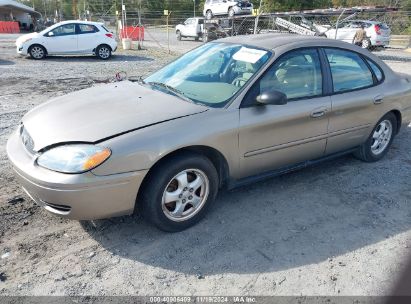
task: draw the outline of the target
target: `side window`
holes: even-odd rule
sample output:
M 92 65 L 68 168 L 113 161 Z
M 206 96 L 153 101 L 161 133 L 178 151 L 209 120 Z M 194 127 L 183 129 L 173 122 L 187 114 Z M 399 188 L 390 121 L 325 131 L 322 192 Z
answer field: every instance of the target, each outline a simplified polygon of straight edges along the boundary
M 76 33 L 75 26 L 75 24 L 66 24 L 52 30 L 52 31 L 54 34 L 54 36 L 58 36 L 73 35 Z
M 333 88 L 334 92 L 343 92 L 368 87 L 374 84 L 371 72 L 361 57 L 356 53 L 338 49 L 325 49 L 328 61 L 330 65 L 333 83 Z
M 283 56 L 273 64 L 259 81 L 259 92 L 260 94 L 268 90 L 276 90 L 285 93 L 288 99 L 292 99 L 317 96 L 322 94 L 322 75 L 320 62 L 318 53 L 316 49 L 305 49 L 301 50 L 293 51 Z
M 79 24 L 80 33 L 82 34 L 93 33 L 98 32 L 98 30 L 94 25 L 86 24 Z
M 373 71 L 376 77 L 378 82 L 381 82 L 383 78 L 383 74 L 381 68 L 375 64 L 375 63 L 368 59 L 366 59 L 368 63 Z

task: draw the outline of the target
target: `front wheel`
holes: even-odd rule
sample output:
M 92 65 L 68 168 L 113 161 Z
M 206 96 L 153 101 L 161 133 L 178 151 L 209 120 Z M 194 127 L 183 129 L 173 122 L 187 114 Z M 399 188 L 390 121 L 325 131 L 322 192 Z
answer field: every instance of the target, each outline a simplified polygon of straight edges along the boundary
M 100 59 L 104 60 L 108 60 L 111 56 L 111 48 L 109 46 L 105 45 L 101 45 L 96 48 L 96 56 Z
M 230 17 L 234 17 L 235 16 L 235 12 L 233 8 L 230 8 L 228 11 L 228 16 Z
M 383 158 L 388 151 L 397 132 L 397 121 L 396 116 L 392 113 L 387 113 L 377 124 L 364 144 L 360 146 L 358 150 L 353 154 L 358 158 L 364 161 L 369 162 L 374 162 L 379 160 Z
M 181 231 L 190 227 L 197 223 L 206 213 L 215 198 L 218 191 L 219 182 L 217 171 L 209 159 L 201 155 L 193 153 L 187 152 L 169 158 L 153 169 L 150 173 L 142 188 L 139 204 L 143 217 L 163 231 L 174 232 Z
M 182 38 L 181 31 L 177 30 L 176 35 L 177 40 L 180 41 L 181 41 Z
M 30 57 L 36 60 L 40 60 L 45 58 L 46 56 L 46 51 L 44 47 L 40 45 L 34 45 L 30 47 L 29 52 Z

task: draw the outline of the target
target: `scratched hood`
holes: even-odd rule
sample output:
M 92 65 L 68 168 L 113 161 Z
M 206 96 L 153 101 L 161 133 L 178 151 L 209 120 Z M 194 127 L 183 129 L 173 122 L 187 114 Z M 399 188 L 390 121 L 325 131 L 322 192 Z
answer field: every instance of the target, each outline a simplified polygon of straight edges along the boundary
M 153 90 L 140 84 L 127 81 L 97 86 L 62 96 L 38 106 L 24 116 L 22 122 L 26 131 L 34 141 L 34 150 L 38 151 L 48 146 L 68 142 L 94 142 L 132 130 L 206 111 L 206 107 L 187 102 L 177 97 Z

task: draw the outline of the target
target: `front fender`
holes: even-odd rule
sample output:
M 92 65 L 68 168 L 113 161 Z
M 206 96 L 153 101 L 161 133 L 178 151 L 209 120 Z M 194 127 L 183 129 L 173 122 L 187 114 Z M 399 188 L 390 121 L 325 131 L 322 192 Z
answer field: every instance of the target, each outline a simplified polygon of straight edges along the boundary
M 145 170 L 149 169 L 162 158 L 175 151 L 184 148 L 194 146 L 204 146 L 212 148 L 220 152 L 227 160 L 230 172 L 235 173 L 239 165 L 238 148 L 238 130 L 239 116 L 238 109 L 233 110 L 223 109 L 212 109 L 205 112 L 185 117 L 144 128 L 113 138 L 101 143 L 112 150 L 112 156 L 104 163 L 92 171 L 97 175 L 108 175 L 133 171 Z

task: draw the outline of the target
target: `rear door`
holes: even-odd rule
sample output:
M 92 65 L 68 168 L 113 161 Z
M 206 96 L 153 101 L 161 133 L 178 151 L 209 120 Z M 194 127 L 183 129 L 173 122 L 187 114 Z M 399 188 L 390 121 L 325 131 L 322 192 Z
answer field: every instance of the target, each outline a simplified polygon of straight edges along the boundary
M 78 52 L 81 53 L 90 53 L 97 47 L 99 39 L 98 35 L 103 35 L 95 25 L 89 24 L 77 24 L 78 42 Z
M 286 167 L 306 160 L 318 158 L 324 155 L 326 145 L 328 121 L 331 108 L 331 100 L 329 96 L 324 96 L 323 71 L 320 62 L 318 50 L 314 48 L 308 48 L 290 52 L 280 57 L 252 87 L 243 102 L 240 112 L 239 148 L 240 152 L 240 173 L 241 177 L 259 174 L 264 172 Z M 262 93 L 272 89 L 285 93 L 288 98 L 288 103 L 284 105 L 262 105 L 255 102 L 255 98 Z
M 45 34 L 45 46 L 49 54 L 71 54 L 77 52 L 78 44 L 78 37 L 76 31 L 76 24 L 73 23 L 69 24 L 65 24 L 51 30 Z
M 333 86 L 332 105 L 332 111 L 330 116 L 329 135 L 326 152 L 328 154 L 355 147 L 363 143 L 369 135 L 377 120 L 382 114 L 385 109 L 380 105 L 384 100 L 384 95 L 380 90 L 376 90 L 375 86 L 382 80 L 382 74 L 377 75 L 373 72 L 369 62 L 359 54 L 352 51 L 332 48 L 325 48 L 324 51 L 330 66 Z

